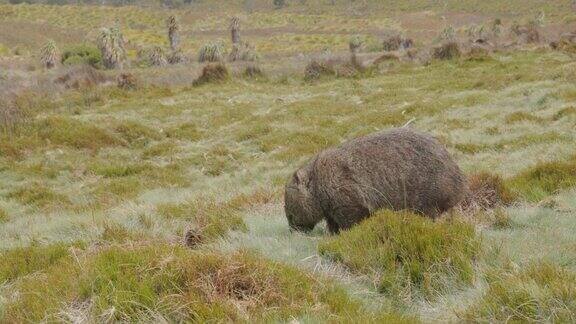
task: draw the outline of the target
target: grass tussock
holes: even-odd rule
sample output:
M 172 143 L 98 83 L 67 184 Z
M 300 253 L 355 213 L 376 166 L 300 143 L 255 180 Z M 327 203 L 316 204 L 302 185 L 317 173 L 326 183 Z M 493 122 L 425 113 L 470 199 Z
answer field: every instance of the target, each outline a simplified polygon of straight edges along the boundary
M 447 42 L 433 49 L 432 53 L 432 57 L 439 60 L 449 60 L 458 58 L 461 56 L 461 52 L 460 47 L 457 42 Z
M 6 222 L 10 221 L 11 217 L 10 216 L 6 210 L 2 208 L 0 208 L 0 224 L 6 223 Z
M 468 177 L 468 193 L 462 205 L 466 209 L 492 209 L 500 206 L 504 206 L 512 203 L 516 198 L 507 186 L 503 178 L 498 175 L 492 174 L 488 172 L 481 172 L 473 174 Z
M 213 63 L 205 66 L 202 71 L 201 75 L 195 80 L 193 82 L 193 86 L 198 86 L 209 83 L 220 83 L 226 81 L 230 78 L 230 74 L 227 67 L 221 63 Z
M 523 112 L 517 112 L 507 115 L 505 121 L 508 123 L 513 123 L 526 122 L 524 121 L 531 122 L 541 122 L 542 118 L 533 115 L 529 113 Z
M 113 130 L 124 140 L 128 143 L 132 145 L 142 146 L 147 144 L 152 141 L 156 140 L 160 140 L 163 136 L 158 131 L 150 127 L 144 125 L 136 121 L 128 120 L 119 122 L 115 125 Z
M 54 81 L 57 84 L 61 85 L 67 89 L 81 89 L 92 88 L 98 85 L 109 81 L 109 78 L 101 72 L 88 65 L 78 65 L 70 68 L 63 74 L 57 77 Z
M 77 307 L 86 318 L 115 321 L 149 321 L 155 318 L 162 318 L 170 322 L 190 322 L 285 321 L 295 317 L 308 316 L 320 318 L 329 315 L 335 319 L 343 320 L 351 316 L 373 321 L 379 318 L 407 322 L 402 316 L 393 314 L 376 315 L 366 312 L 340 288 L 295 268 L 263 259 L 253 254 L 241 252 L 230 255 L 194 251 L 174 246 L 156 245 L 135 248 L 114 246 L 94 253 L 87 253 L 74 260 L 63 260 L 47 268 L 45 275 L 26 278 L 12 288 L 20 293 L 12 296 L 6 304 L 4 320 L 8 322 L 36 322 L 42 320 L 54 321 L 64 314 L 66 310 Z
M 561 119 L 570 117 L 576 117 L 576 107 L 567 107 L 560 110 L 556 113 L 553 115 L 552 119 L 555 121 L 561 120 Z
M 196 199 L 182 203 L 166 203 L 157 205 L 156 208 L 157 213 L 164 218 L 170 220 L 176 219 L 188 222 L 190 227 L 194 229 L 203 242 L 219 237 L 232 230 L 246 231 L 246 227 L 240 214 L 240 209 L 236 206 L 226 203 L 221 203 L 208 199 Z
M 35 134 L 49 143 L 58 146 L 65 146 L 77 149 L 86 149 L 95 151 L 104 147 L 120 145 L 121 143 L 117 138 L 103 129 L 89 123 L 65 117 L 49 117 L 44 119 L 36 121 L 34 127 Z
M 15 200 L 24 205 L 45 209 L 52 208 L 60 208 L 70 206 L 71 202 L 68 197 L 55 191 L 43 184 L 38 182 L 32 182 L 15 189 L 6 195 L 7 198 Z
M 70 255 L 69 250 L 70 246 L 62 243 L 48 245 L 34 245 L 27 247 L 16 248 L 6 251 L 0 251 L 0 258 L 3 260 L 0 264 L 0 282 L 12 281 L 26 275 L 46 269 L 60 260 Z
M 567 161 L 561 161 L 541 163 L 534 166 L 509 179 L 506 181 L 509 188 L 521 197 L 530 202 L 537 202 L 549 196 L 557 193 L 561 190 L 576 186 L 576 159 L 573 158 Z
M 384 210 L 377 213 L 359 225 L 334 237 L 324 239 L 319 245 L 319 250 L 322 255 L 344 264 L 353 270 L 373 277 L 380 291 L 387 293 L 400 294 L 408 296 L 412 290 L 420 291 L 424 296 L 432 297 L 448 289 L 445 285 L 468 284 L 473 280 L 473 264 L 480 251 L 480 243 L 472 226 L 456 220 L 448 222 L 436 222 L 409 212 L 395 212 Z
M 547 263 L 536 263 L 520 268 L 515 268 L 508 271 L 496 271 L 488 276 L 489 286 L 485 294 L 479 302 L 474 304 L 462 317 L 466 320 L 485 322 L 544 322 L 563 323 L 574 322 L 576 311 L 576 273 L 565 269 L 560 266 Z

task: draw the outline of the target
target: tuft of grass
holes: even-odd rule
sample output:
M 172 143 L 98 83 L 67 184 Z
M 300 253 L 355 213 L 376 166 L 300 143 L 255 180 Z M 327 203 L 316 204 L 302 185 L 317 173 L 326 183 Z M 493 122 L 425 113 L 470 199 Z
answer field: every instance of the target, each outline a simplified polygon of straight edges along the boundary
M 100 239 L 106 242 L 115 242 L 122 243 L 131 240 L 142 239 L 142 237 L 131 232 L 124 226 L 120 224 L 116 223 L 106 223 L 101 234 Z
M 67 196 L 56 192 L 39 182 L 32 182 L 8 193 L 6 198 L 14 199 L 23 204 L 39 208 L 54 208 L 69 206 L 71 203 Z
M 558 121 L 559 120 L 567 117 L 570 116 L 576 117 L 576 107 L 566 107 L 568 108 L 564 108 L 555 113 L 552 118 L 554 121 Z
M 505 121 L 508 123 L 515 123 L 527 121 L 534 122 L 538 122 L 542 121 L 542 118 L 533 115 L 529 113 L 523 112 L 514 112 L 505 117 Z
M 10 217 L 8 213 L 5 209 L 1 208 L 0 209 L 0 224 L 5 223 L 9 221 L 10 221 Z
M 172 127 L 166 130 L 166 136 L 169 138 L 174 138 L 184 140 L 196 141 L 202 138 L 203 133 L 195 123 L 187 122 L 181 124 L 177 126 Z
M 159 215 L 167 219 L 179 219 L 191 222 L 193 227 L 197 229 L 204 240 L 209 240 L 223 235 L 227 232 L 233 230 L 245 231 L 246 227 L 240 215 L 240 209 L 237 205 L 233 205 L 229 203 L 220 203 L 213 200 L 200 198 L 182 203 L 166 203 L 157 205 L 156 210 Z
M 174 143 L 170 142 L 160 142 L 146 149 L 142 153 L 142 159 L 149 159 L 157 157 L 169 157 L 173 155 L 178 152 L 178 147 Z
M 255 321 L 260 322 L 285 321 L 298 317 L 324 318 L 328 315 L 336 321 L 357 318 L 370 322 L 384 319 L 396 322 L 415 322 L 398 314 L 375 314 L 364 310 L 360 304 L 348 296 L 345 291 L 328 281 L 317 278 L 294 267 L 263 259 L 256 255 L 242 251 L 230 255 L 189 250 L 182 247 L 155 244 L 157 245 L 132 248 L 115 246 L 85 255 L 75 260 L 64 260 L 48 268 L 45 276 L 26 278 L 13 287 L 21 292 L 6 304 L 4 320 L 8 322 L 32 322 L 56 320 L 65 307 L 81 301 L 89 303 L 85 315 L 94 320 L 106 318 L 112 321 L 151 321 L 155 318 L 162 318 L 170 322 L 222 322 Z
M 126 120 L 118 123 L 114 128 L 114 131 L 119 134 L 121 138 L 131 144 L 141 142 L 145 144 L 153 140 L 159 140 L 163 137 L 158 131 L 135 121 Z
M 104 147 L 111 146 L 115 146 L 120 144 L 119 140 L 111 134 L 100 128 L 92 124 L 85 122 L 65 117 L 58 117 L 52 116 L 36 122 L 34 126 L 35 130 L 40 138 L 45 140 L 52 144 L 57 145 L 66 146 L 78 149 L 82 149 L 97 150 Z
M 507 186 L 503 178 L 498 175 L 492 174 L 488 172 L 482 172 L 473 174 L 468 177 L 468 194 L 463 204 L 466 207 L 485 209 L 491 209 L 499 206 L 511 204 L 517 198 L 510 190 Z
M 141 174 L 154 168 L 152 165 L 143 163 L 129 164 L 120 163 L 116 164 L 112 163 L 94 163 L 90 166 L 89 170 L 96 175 L 101 176 L 105 178 L 115 178 L 126 177 Z
M 537 202 L 548 196 L 555 194 L 561 190 L 576 186 L 576 157 L 564 162 L 560 161 L 541 163 L 534 166 L 507 180 L 507 184 L 511 190 L 530 202 Z
M 230 74 L 227 67 L 221 63 L 213 63 L 206 65 L 203 69 L 201 75 L 197 79 L 193 81 L 193 86 L 198 86 L 209 83 L 221 83 L 230 79 Z
M 46 269 L 61 259 L 70 255 L 69 250 L 70 246 L 63 243 L 58 243 L 50 245 L 34 245 L 27 247 L 16 248 L 6 251 L 0 251 L 0 257 L 3 261 L 0 264 L 0 282 L 11 281 L 29 274 Z
M 565 269 L 560 266 L 547 263 L 532 263 L 525 267 L 513 269 L 508 271 L 496 271 L 488 276 L 489 286 L 485 294 L 479 302 L 474 304 L 462 317 L 466 320 L 477 322 L 541 322 L 566 323 L 575 321 L 576 307 L 576 273 Z
M 344 264 L 354 271 L 371 276 L 376 280 L 379 292 L 397 294 L 414 289 L 421 292 L 425 296 L 430 297 L 447 290 L 446 285 L 465 284 L 471 283 L 474 275 L 473 264 L 480 251 L 480 243 L 475 234 L 473 226 L 459 221 L 439 222 L 405 211 L 397 212 L 382 210 L 360 224 L 337 236 L 324 239 L 319 243 L 319 252 L 324 256 Z

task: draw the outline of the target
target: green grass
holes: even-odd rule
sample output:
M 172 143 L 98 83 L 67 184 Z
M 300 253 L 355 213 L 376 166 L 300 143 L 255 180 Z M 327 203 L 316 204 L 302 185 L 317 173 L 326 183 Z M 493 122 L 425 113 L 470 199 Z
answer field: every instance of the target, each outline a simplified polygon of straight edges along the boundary
M 424 65 L 397 61 L 353 78 L 327 78 L 310 84 L 302 79 L 307 59 L 285 56 L 286 52 L 305 53 L 328 47 L 337 54 L 346 50 L 349 34 L 359 33 L 373 50 L 379 45 L 377 37 L 363 34 L 400 26 L 396 20 L 407 17 L 339 16 L 337 4 L 316 15 L 300 12 L 294 7 L 245 15 L 244 36 L 263 56 L 259 65 L 267 75 L 266 80 L 237 77 L 244 65 L 229 64 L 233 77 L 226 83 L 191 87 L 201 68 L 197 63 L 159 68 L 126 68 L 142 82 L 136 90 L 124 91 L 111 84 L 81 89 L 61 89 L 50 82 L 65 71 L 32 70 L 24 57 L 0 77 L 0 88 L 14 79 L 14 87 L 41 84 L 43 88 L 20 95 L 17 104 L 27 115 L 11 131 L 0 134 L 0 204 L 9 216 L 0 220 L 1 253 L 44 247 L 47 259 L 54 244 L 80 241 L 86 246 L 47 263 L 42 260 L 0 287 L 0 322 L 50 321 L 85 315 L 93 321 L 230 320 L 324 322 L 394 322 L 399 313 L 427 322 L 455 322 L 464 317 L 472 321 L 492 318 L 469 307 L 482 304 L 492 272 L 508 273 L 507 263 L 525 264 L 537 260 L 572 269 L 576 261 L 573 245 L 575 198 L 571 158 L 576 152 L 572 109 L 576 104 L 573 59 L 564 53 L 543 49 L 492 53 L 489 60 L 455 60 Z M 410 127 L 437 136 L 468 175 L 485 169 L 498 178 L 480 178 L 514 200 L 511 205 L 467 216 L 466 223 L 444 220 L 435 223 L 413 215 L 408 220 L 380 217 L 339 237 L 329 237 L 322 225 L 309 235 L 290 232 L 283 210 L 282 197 L 284 183 L 295 169 L 319 151 L 358 136 L 403 125 L 410 120 Z M 55 7 L 8 6 L 10 23 L 0 20 L 3 33 L 25 28 L 31 20 L 53 18 L 67 28 L 80 25 L 88 30 L 117 15 L 128 15 L 121 23 L 133 58 L 138 46 L 166 42 L 162 12 L 139 8 L 88 8 L 77 6 Z M 183 20 L 183 48 L 194 54 L 199 45 L 226 32 L 230 11 L 222 10 L 197 18 L 194 10 L 177 12 Z M 205 241 L 189 250 L 175 245 L 189 228 L 200 231 Z M 441 20 L 429 3 L 429 11 L 408 19 Z M 510 6 L 492 2 L 482 5 L 476 13 Z M 247 293 L 225 280 L 229 275 L 249 288 Z M 34 260 L 14 256 L 14 264 L 34 264 Z M 395 3 L 409 12 L 421 3 Z M 205 284 L 241 292 L 204 290 Z M 478 240 L 491 253 L 487 259 L 478 250 Z M 34 44 L 26 34 L 17 33 L 24 44 Z M 534 14 L 524 6 L 517 19 Z M 554 293 L 543 284 L 539 295 Z M 31 23 L 35 33 L 43 32 L 37 23 Z M 112 81 L 118 71 L 105 71 Z M 446 19 L 463 19 L 450 13 Z M 211 30 L 208 37 L 199 30 Z
M 576 273 L 557 265 L 546 263 L 532 263 L 520 268 L 516 265 L 506 271 L 496 271 L 488 277 L 488 289 L 478 304 L 472 307 L 463 315 L 464 319 L 486 322 L 571 322 L 575 320 L 576 308 L 575 298 L 576 294 Z
M 576 161 L 574 158 L 567 161 L 552 162 L 542 163 L 534 166 L 526 170 L 507 181 L 510 188 L 525 199 L 532 202 L 537 202 L 548 196 L 555 194 L 564 189 L 576 186 Z
M 479 256 L 480 246 L 473 227 L 457 221 L 449 222 L 438 222 L 407 212 L 381 211 L 359 225 L 335 237 L 324 239 L 319 245 L 319 252 L 326 257 L 344 264 L 354 271 L 373 276 L 377 282 L 378 289 L 384 293 L 394 293 L 407 295 L 406 291 L 414 288 L 427 296 L 438 295 L 447 290 L 446 283 L 451 281 L 450 285 L 461 283 L 470 284 L 474 277 L 474 260 Z
M 0 255 L 3 261 L 0 267 L 0 282 L 12 281 L 19 278 L 48 268 L 60 260 L 70 256 L 69 250 L 71 246 L 67 244 L 60 243 L 49 245 L 33 245 L 29 247 L 19 248 L 6 251 L 0 251 Z
M 112 247 L 81 256 L 76 260 L 67 259 L 55 263 L 46 269 L 46 276 L 25 278 L 16 285 L 22 293 L 9 301 L 5 313 L 5 319 L 10 322 L 47 320 L 56 319 L 60 304 L 69 305 L 71 311 L 87 302 L 91 307 L 84 309 L 88 318 L 96 319 L 104 316 L 110 320 L 151 320 L 158 317 L 170 321 L 278 321 L 301 317 L 321 318 L 327 316 L 342 320 L 358 318 L 374 322 L 378 320 L 410 321 L 398 314 L 373 314 L 364 310 L 360 304 L 349 297 L 346 292 L 329 281 L 322 280 L 295 268 L 266 260 L 252 253 L 240 252 L 229 255 L 193 251 L 166 245 L 131 248 Z
M 159 215 L 166 219 L 177 219 L 184 220 L 199 231 L 204 239 L 211 239 L 226 234 L 226 232 L 234 230 L 241 231 L 246 229 L 244 222 L 239 214 L 240 209 L 229 203 L 220 203 L 204 198 L 199 198 L 192 201 L 176 204 L 167 203 L 158 205 L 156 208 Z
M 25 205 L 29 205 L 38 208 L 59 208 L 67 206 L 71 203 L 67 196 L 56 192 L 42 183 L 34 182 L 22 186 L 19 188 L 14 190 L 7 194 L 7 198 L 16 200 Z

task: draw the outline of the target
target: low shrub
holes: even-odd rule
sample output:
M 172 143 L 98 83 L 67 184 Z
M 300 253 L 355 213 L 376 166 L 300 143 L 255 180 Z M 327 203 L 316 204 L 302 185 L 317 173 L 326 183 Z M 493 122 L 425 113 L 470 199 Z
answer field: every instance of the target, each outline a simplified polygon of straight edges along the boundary
M 576 273 L 565 269 L 560 266 L 542 262 L 543 263 L 533 263 L 523 267 L 506 271 L 497 271 L 488 275 L 488 288 L 484 296 L 461 316 L 465 321 L 482 322 L 541 322 L 566 323 L 574 321 L 576 312 Z
M 351 229 L 337 236 L 324 239 L 319 245 L 319 252 L 324 256 L 344 264 L 354 271 L 374 277 L 380 292 L 398 294 L 410 290 L 421 292 L 425 297 L 431 297 L 448 289 L 447 285 L 470 284 L 474 275 L 473 264 L 480 251 L 480 243 L 475 234 L 473 226 L 456 220 L 438 222 L 406 211 L 398 212 L 382 210 Z
M 100 51 L 98 48 L 85 44 L 81 44 L 70 47 L 64 50 L 61 57 L 61 63 L 64 65 L 89 65 L 95 68 L 101 67 L 102 56 Z

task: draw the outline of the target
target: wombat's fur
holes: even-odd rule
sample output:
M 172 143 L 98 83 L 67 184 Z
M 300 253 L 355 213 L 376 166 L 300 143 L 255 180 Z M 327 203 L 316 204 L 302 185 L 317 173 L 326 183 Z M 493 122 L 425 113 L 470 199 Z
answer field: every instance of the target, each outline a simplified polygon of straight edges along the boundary
M 429 136 L 404 128 L 374 134 L 352 140 L 336 148 L 329 149 L 320 153 L 294 173 L 285 187 L 285 210 L 289 225 L 294 229 L 304 231 L 311 231 L 317 223 L 325 219 L 331 233 L 337 233 L 341 229 L 347 229 L 381 208 L 388 208 L 394 210 L 408 209 L 435 218 L 461 201 L 466 193 L 466 179 L 441 143 Z

